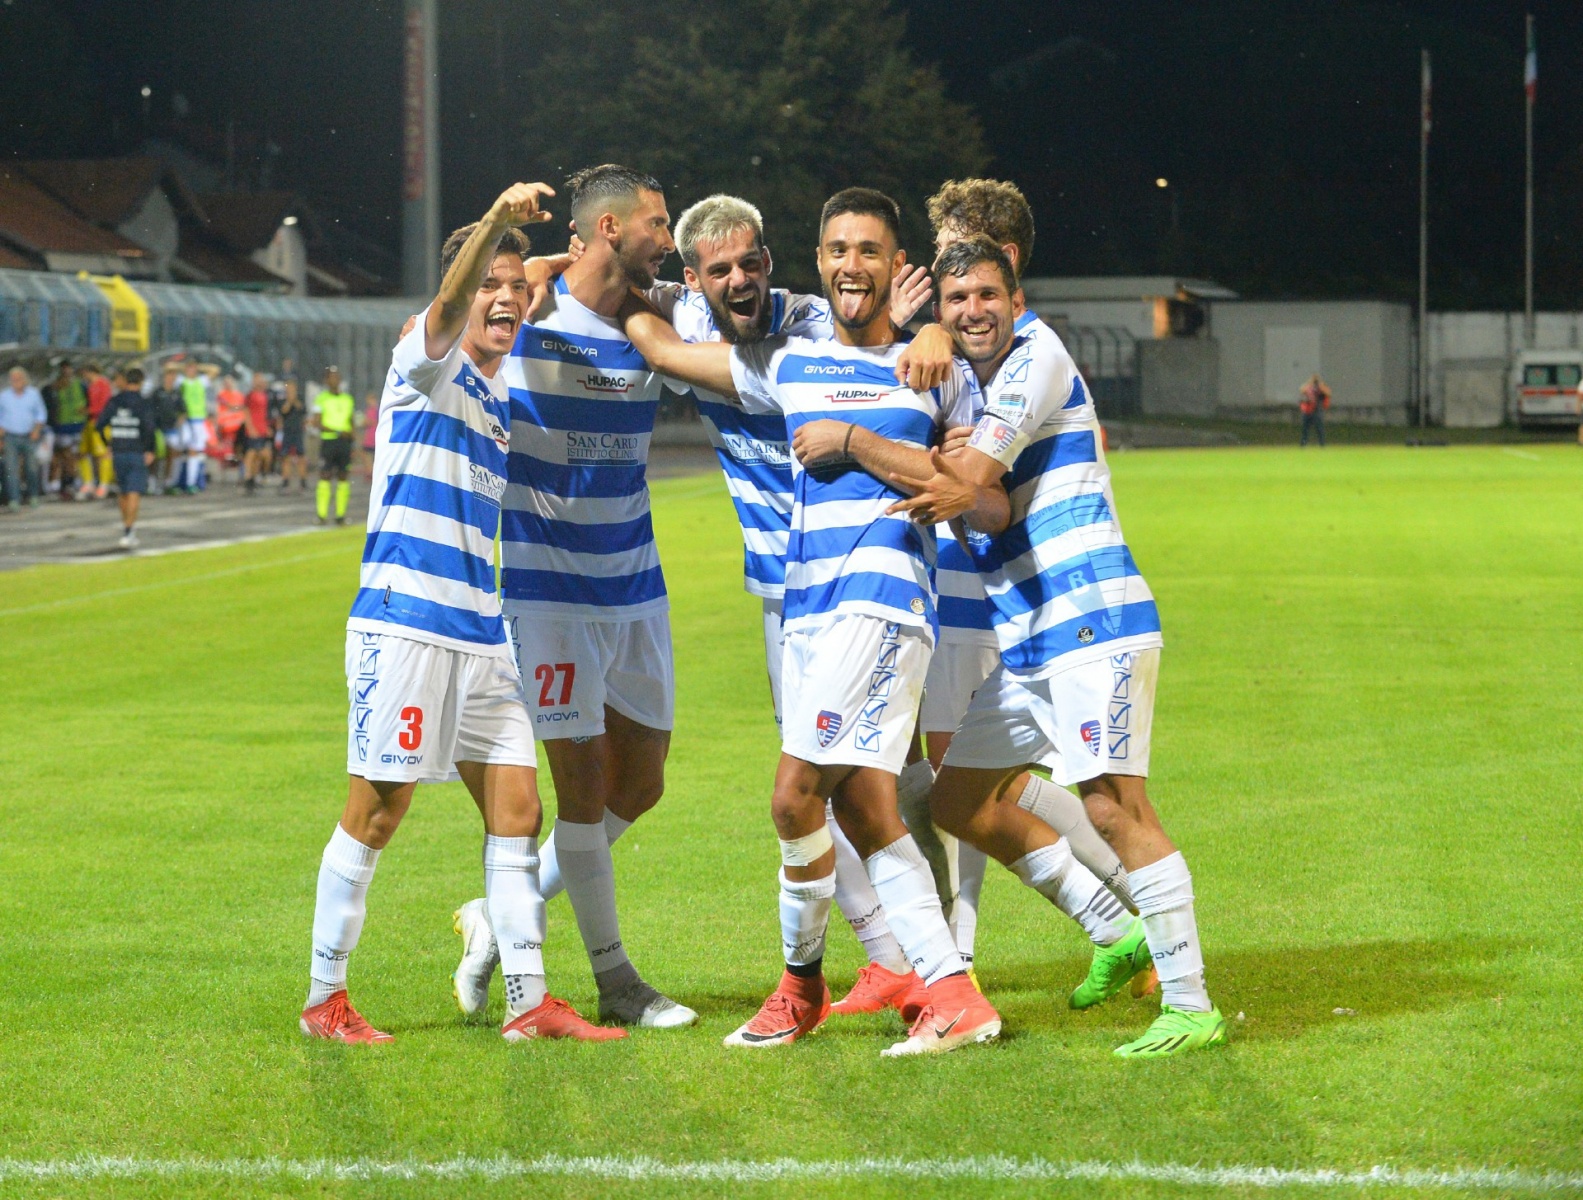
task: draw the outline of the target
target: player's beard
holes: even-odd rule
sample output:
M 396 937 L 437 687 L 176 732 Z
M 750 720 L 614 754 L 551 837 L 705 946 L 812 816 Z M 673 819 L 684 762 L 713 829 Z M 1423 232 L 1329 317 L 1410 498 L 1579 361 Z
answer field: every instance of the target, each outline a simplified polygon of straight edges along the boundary
M 871 294 L 873 298 L 873 305 L 869 310 L 867 316 L 854 321 L 846 319 L 842 314 L 837 288 L 833 286 L 831 281 L 825 280 L 824 289 L 834 322 L 855 333 L 867 329 L 880 313 L 889 313 L 891 286 L 889 280 L 882 289 L 876 286 Z
M 641 290 L 646 290 L 654 285 L 656 277 L 650 258 L 642 254 L 623 238 L 617 244 L 614 252 L 616 261 L 628 285 Z
M 716 326 L 723 340 L 732 344 L 753 344 L 764 341 L 769 335 L 772 312 L 768 294 L 760 294 L 757 312 L 750 326 L 745 330 L 738 324 L 739 320 L 722 301 L 707 300 Z

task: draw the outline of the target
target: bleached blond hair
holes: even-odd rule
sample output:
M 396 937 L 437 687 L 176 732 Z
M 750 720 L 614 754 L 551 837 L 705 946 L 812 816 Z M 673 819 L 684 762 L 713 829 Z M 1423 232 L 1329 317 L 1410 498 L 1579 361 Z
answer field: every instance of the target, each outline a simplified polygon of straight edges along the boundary
M 697 202 L 680 215 L 674 230 L 674 240 L 685 265 L 694 270 L 699 266 L 699 245 L 718 243 L 745 229 L 750 230 L 759 246 L 763 245 L 762 215 L 757 207 L 739 197 L 718 193 Z

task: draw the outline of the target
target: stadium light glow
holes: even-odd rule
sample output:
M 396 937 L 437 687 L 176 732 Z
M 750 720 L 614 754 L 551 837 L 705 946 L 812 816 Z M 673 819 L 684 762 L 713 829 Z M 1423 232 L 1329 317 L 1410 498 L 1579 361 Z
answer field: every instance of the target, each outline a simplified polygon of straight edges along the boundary
M 1168 187 L 1168 180 L 1163 177 L 1158 177 L 1155 181 L 1157 188 L 1163 189 Z

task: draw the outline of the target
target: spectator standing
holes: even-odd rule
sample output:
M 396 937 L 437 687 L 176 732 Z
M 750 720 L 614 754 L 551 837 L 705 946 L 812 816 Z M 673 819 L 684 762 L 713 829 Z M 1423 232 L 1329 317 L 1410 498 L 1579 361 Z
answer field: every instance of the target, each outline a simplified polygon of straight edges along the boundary
M 135 548 L 138 543 L 135 527 L 142 494 L 147 490 L 148 480 L 147 468 L 154 463 L 157 425 L 157 419 L 153 397 L 141 394 L 144 373 L 134 366 L 115 380 L 119 387 L 95 422 L 95 429 L 102 434 L 107 433 L 119 490 L 118 500 L 123 523 L 122 548 Z
M 112 466 L 108 450 L 98 431 L 97 421 L 113 394 L 113 388 L 96 363 L 90 363 L 83 368 L 86 381 L 88 422 L 83 433 L 83 454 L 80 464 L 81 486 L 78 493 L 78 499 L 106 498 L 112 477 Z
M 1324 382 L 1318 372 L 1314 372 L 1309 381 L 1300 390 L 1299 406 L 1302 419 L 1300 446 L 1306 446 L 1311 428 L 1315 432 L 1319 446 L 1325 446 L 1323 415 L 1331 404 L 1331 390 Z
M 335 522 L 344 525 L 349 501 L 350 487 L 348 477 L 354 438 L 355 398 L 343 389 L 338 367 L 332 366 L 326 370 L 323 388 L 315 395 L 310 414 L 311 422 L 320 436 L 320 478 L 317 488 L 316 504 L 318 523 L 325 524 L 329 516 L 332 479 L 334 483 Z
M 42 396 L 21 367 L 14 367 L 9 371 L 8 387 L 0 392 L 0 435 L 7 491 L 6 500 L 8 509 L 17 510 L 25 481 L 29 507 L 37 506 L 42 491 L 40 466 L 36 451 L 47 424 L 47 415 Z
M 56 378 L 48 388 L 46 407 L 54 424 L 55 439 L 54 458 L 51 470 L 60 498 L 67 501 L 75 499 L 78 476 L 78 458 L 81 452 L 83 430 L 87 420 L 87 391 L 71 362 L 61 362 Z
M 178 384 L 178 374 L 174 366 L 167 365 L 163 370 L 161 386 L 153 392 L 151 398 L 156 424 L 156 466 L 150 489 L 151 494 L 180 490 L 179 467 L 183 453 L 181 448 L 184 438 L 185 412 Z M 173 467 L 178 477 L 172 482 Z
M 219 444 L 218 448 L 221 464 L 235 462 L 239 469 L 245 447 L 243 440 L 247 414 L 244 394 L 238 389 L 237 381 L 231 376 L 225 376 L 222 380 L 216 399 L 216 425 Z
M 245 486 L 248 492 L 255 491 L 258 479 L 268 469 L 268 458 L 273 445 L 273 433 L 270 417 L 270 400 L 267 377 L 256 371 L 252 378 L 250 389 L 245 398 L 245 440 L 243 464 Z
M 178 384 L 186 417 L 184 428 L 182 485 L 188 493 L 200 492 L 206 485 L 205 458 L 208 442 L 209 386 L 207 380 L 200 374 L 197 360 L 189 358 L 184 364 L 182 377 Z
M 297 378 L 291 373 L 292 362 L 288 359 L 283 362 L 282 373 L 271 386 L 272 413 L 279 440 L 281 463 L 282 489 L 288 488 L 294 474 L 301 489 L 305 490 L 305 438 L 306 406 L 302 398 Z

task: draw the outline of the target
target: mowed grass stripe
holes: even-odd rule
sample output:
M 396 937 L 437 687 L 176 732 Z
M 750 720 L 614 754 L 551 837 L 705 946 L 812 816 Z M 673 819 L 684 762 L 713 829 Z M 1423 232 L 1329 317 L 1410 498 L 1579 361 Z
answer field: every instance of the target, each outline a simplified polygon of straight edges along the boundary
M 156 1161 L 412 1162 L 617 1156 L 670 1163 L 927 1161 L 983 1155 L 1049 1163 L 1264 1164 L 1313 1171 L 1512 1168 L 1536 1177 L 1583 1172 L 1583 1073 L 1576 1071 L 1579 895 L 1565 881 L 1583 851 L 1583 751 L 1571 698 L 1583 692 L 1577 599 L 1583 592 L 1583 458 L 1571 447 L 1535 447 L 1538 463 L 1486 449 L 1133 453 L 1114 457 L 1120 513 L 1166 622 L 1150 790 L 1192 865 L 1213 995 L 1235 1025 L 1230 1048 L 1166 1064 L 1119 1064 L 1110 1049 L 1145 1027 L 1151 1006 L 1124 998 L 1082 1015 L 1063 1007 L 1089 953 L 1077 930 L 998 868 L 985 885 L 977 968 L 1007 1022 L 1004 1043 L 926 1063 L 882 1063 L 877 1052 L 903 1031 L 893 1015 L 837 1022 L 786 1054 L 729 1054 L 718 1041 L 751 1013 L 778 976 L 774 837 L 766 809 L 778 746 L 764 682 L 758 603 L 740 590 L 741 542 L 719 478 L 657 484 L 655 522 L 672 598 L 679 715 L 664 801 L 614 848 L 625 941 L 645 975 L 704 1014 L 699 1029 L 603 1046 L 503 1047 L 494 1023 L 462 1023 L 450 995 L 451 910 L 480 890 L 478 815 L 457 785 L 424 789 L 380 866 L 351 977 L 358 1006 L 399 1040 L 376 1055 L 305 1044 L 297 1033 L 318 857 L 344 796 L 344 620 L 356 585 L 360 530 L 324 533 L 325 559 L 289 561 L 306 547 L 276 543 L 101 565 L 31 568 L 4 576 L 0 609 L 74 602 L 8 617 L 0 627 L 5 832 L 0 845 L 0 1148 L 16 1162 L 59 1163 L 97 1155 Z M 586 1012 L 595 997 L 568 905 L 550 904 L 550 983 Z M 826 963 L 833 991 L 845 989 L 861 961 L 854 939 L 836 922 Z M 193 1180 L 183 1191 L 314 1193 L 312 1183 Z M 1179 1184 L 1055 1182 L 1064 1195 L 1166 1193 Z M 869 1193 L 918 1195 L 952 1186 L 874 1178 Z M 652 1182 L 631 1189 L 729 1193 L 758 1185 Z M 108 1181 L 75 1189 L 152 1196 L 171 1184 Z M 385 1183 L 403 1196 L 450 1194 L 433 1179 Z M 628 1185 L 566 1177 L 562 1190 L 592 1196 Z M 57 1195 L 18 1176 L 6 1187 Z

